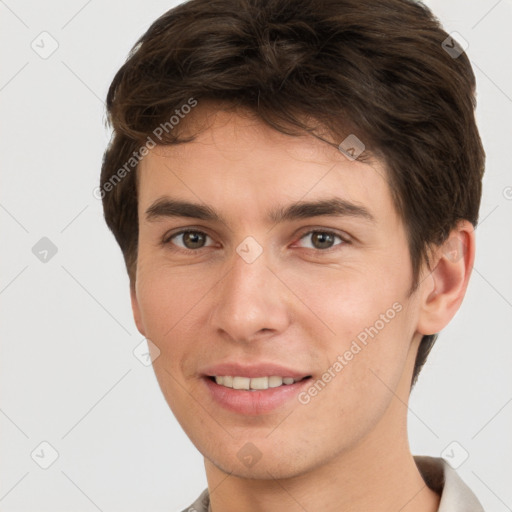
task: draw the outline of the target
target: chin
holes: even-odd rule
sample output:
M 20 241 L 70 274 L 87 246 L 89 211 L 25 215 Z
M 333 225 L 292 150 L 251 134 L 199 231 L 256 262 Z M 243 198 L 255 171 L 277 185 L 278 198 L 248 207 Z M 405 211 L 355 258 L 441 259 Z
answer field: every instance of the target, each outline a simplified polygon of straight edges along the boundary
M 304 446 L 288 445 L 282 445 L 280 450 L 276 450 L 276 446 L 280 445 L 283 441 L 269 438 L 257 440 L 237 442 L 231 439 L 228 450 L 219 450 L 220 444 L 212 444 L 205 450 L 200 450 L 207 461 L 223 472 L 241 478 L 265 480 L 293 478 L 307 473 L 324 462 L 321 457 L 326 454 L 316 453 L 304 453 Z
M 264 480 L 284 479 L 296 477 L 308 472 L 308 468 L 303 468 L 296 465 L 285 463 L 281 460 L 263 461 L 263 458 L 252 467 L 246 467 L 236 459 L 235 454 L 235 461 L 222 459 L 213 461 L 210 458 L 210 462 L 223 472 L 239 478 L 249 479 Z

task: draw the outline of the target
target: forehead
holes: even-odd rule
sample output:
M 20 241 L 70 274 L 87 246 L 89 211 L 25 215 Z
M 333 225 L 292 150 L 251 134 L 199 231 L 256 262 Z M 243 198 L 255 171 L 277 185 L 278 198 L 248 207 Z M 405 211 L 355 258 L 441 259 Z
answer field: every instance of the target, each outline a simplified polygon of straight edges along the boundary
M 146 208 L 159 197 L 167 195 L 228 209 L 232 206 L 239 212 L 249 213 L 258 210 L 263 214 L 264 204 L 278 205 L 292 201 L 307 200 L 336 196 L 345 200 L 364 205 L 378 216 L 395 214 L 384 164 L 374 158 L 350 160 L 334 146 L 328 144 L 309 134 L 294 136 L 284 134 L 269 126 L 250 112 L 242 110 L 220 110 L 210 104 L 200 105 L 184 119 L 180 132 L 181 137 L 195 136 L 194 141 L 177 145 L 155 146 L 139 165 L 139 205 L 141 210 Z

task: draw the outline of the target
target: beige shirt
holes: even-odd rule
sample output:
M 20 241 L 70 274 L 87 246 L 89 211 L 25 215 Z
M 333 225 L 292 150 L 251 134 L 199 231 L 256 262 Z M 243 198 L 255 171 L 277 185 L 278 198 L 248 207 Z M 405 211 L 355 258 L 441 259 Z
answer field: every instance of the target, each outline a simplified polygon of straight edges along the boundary
M 436 457 L 424 456 L 413 456 L 416 464 L 426 484 L 441 496 L 438 512 L 484 512 L 484 509 L 474 494 L 458 475 L 444 459 Z M 205 489 L 193 504 L 181 512 L 209 512 L 209 496 L 208 489 Z

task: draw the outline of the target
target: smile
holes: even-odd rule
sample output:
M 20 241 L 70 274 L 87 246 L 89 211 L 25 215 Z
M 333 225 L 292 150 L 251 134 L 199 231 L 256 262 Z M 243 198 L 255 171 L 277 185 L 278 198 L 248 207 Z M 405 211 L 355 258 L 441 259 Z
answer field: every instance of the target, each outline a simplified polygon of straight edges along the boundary
M 251 378 L 239 376 L 213 376 L 209 377 L 219 385 L 237 390 L 244 390 L 253 391 L 279 387 L 285 385 L 291 385 L 309 377 L 298 378 L 275 376 L 268 376 Z

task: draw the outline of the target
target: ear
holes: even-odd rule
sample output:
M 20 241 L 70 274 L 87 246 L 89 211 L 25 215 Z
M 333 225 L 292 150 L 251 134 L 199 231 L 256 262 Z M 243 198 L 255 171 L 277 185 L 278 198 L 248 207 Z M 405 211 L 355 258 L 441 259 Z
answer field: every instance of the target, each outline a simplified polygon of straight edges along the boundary
M 132 309 L 134 320 L 138 330 L 146 338 L 145 330 L 142 321 L 140 309 L 136 293 L 136 286 L 135 281 L 130 281 L 130 293 Z
M 447 240 L 433 251 L 432 262 L 432 267 L 422 279 L 421 286 L 421 304 L 417 330 L 424 335 L 439 333 L 451 320 L 459 308 L 465 295 L 475 258 L 475 237 L 473 225 L 469 221 L 465 220 L 459 223 L 457 227 L 452 230 Z

